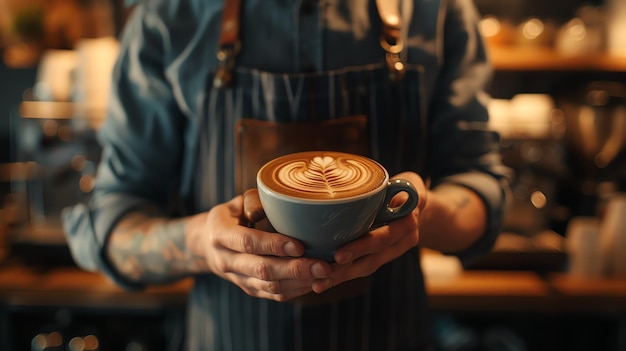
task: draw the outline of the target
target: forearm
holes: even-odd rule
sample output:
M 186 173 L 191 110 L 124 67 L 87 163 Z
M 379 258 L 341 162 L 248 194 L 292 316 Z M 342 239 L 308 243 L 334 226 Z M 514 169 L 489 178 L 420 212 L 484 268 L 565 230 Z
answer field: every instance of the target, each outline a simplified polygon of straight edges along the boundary
M 428 201 L 420 217 L 420 242 L 423 246 L 446 253 L 455 253 L 465 250 L 479 239 L 486 232 L 487 218 L 487 211 L 484 203 L 476 193 L 466 187 L 444 184 L 432 190 L 428 196 Z
M 199 229 L 205 216 L 199 215 L 177 219 L 171 219 L 161 216 L 157 211 L 145 208 L 128 214 L 120 220 L 110 235 L 107 246 L 107 251 L 110 262 L 117 271 L 130 281 L 142 283 L 166 283 L 183 277 L 207 271 L 205 260 L 194 253 L 188 241 L 190 232 Z

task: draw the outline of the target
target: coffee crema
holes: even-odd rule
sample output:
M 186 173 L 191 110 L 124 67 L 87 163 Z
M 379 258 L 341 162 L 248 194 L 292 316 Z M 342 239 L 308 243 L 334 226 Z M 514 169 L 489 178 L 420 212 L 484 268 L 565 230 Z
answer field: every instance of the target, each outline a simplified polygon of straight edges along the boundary
M 300 198 L 317 200 L 350 198 L 369 193 L 374 190 L 378 189 L 386 182 L 388 175 L 382 166 L 369 158 L 351 154 L 327 151 L 311 151 L 286 155 L 272 160 L 262 167 L 258 174 L 259 180 L 270 190 L 288 196 Z

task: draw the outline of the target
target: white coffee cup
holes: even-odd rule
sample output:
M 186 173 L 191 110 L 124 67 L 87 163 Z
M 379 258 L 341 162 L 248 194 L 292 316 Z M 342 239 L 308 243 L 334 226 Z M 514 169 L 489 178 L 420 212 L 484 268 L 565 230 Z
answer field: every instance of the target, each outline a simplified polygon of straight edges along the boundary
M 609 198 L 601 226 L 601 230 L 602 242 L 601 246 L 604 259 L 605 270 L 608 274 L 615 275 L 626 276 L 626 193 L 616 193 Z
M 569 259 L 569 264 L 568 273 L 572 276 L 584 278 L 593 278 L 602 276 L 604 268 L 602 261 L 600 233 L 601 222 L 599 218 L 583 216 L 579 216 L 571 219 L 567 227 L 566 234 L 566 248 Z

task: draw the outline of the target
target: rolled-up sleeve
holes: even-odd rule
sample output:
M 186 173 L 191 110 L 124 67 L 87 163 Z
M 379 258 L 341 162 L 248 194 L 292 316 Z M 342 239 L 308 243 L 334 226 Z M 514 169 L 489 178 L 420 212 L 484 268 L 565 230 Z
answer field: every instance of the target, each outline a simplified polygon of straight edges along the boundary
M 108 236 L 115 225 L 126 213 L 146 204 L 166 209 L 179 184 L 181 164 L 182 129 L 185 119 L 177 105 L 171 88 L 164 74 L 164 65 L 167 46 L 167 34 L 158 18 L 143 5 L 138 5 L 126 25 L 121 40 L 119 56 L 112 77 L 112 88 L 106 120 L 99 132 L 99 139 L 103 150 L 93 194 L 88 203 L 82 203 L 66 209 L 63 214 L 63 225 L 72 255 L 78 265 L 84 269 L 102 271 L 124 286 L 130 287 L 108 262 L 105 252 Z
M 507 206 L 508 182 L 509 170 L 503 166 L 501 159 L 498 134 L 489 129 L 487 106 L 489 97 L 484 90 L 491 78 L 492 70 L 487 58 L 485 48 L 477 27 L 478 14 L 470 1 L 459 0 L 450 2 L 444 28 L 443 55 L 444 59 L 430 108 L 429 123 L 431 127 L 429 138 L 429 159 L 427 164 L 431 165 L 431 174 L 433 187 L 443 183 L 451 183 L 466 187 L 477 193 L 483 201 L 487 210 L 487 229 L 483 236 L 470 247 L 462 252 L 450 253 L 459 257 L 464 264 L 491 250 L 500 231 Z

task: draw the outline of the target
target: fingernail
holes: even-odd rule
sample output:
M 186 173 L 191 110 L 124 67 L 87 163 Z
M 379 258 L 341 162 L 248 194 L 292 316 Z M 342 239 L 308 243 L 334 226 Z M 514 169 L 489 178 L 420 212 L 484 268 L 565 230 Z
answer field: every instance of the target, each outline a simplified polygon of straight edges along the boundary
M 316 278 L 323 278 L 327 277 L 327 274 L 325 270 L 323 265 L 321 263 L 317 262 L 318 263 L 314 263 L 311 267 L 311 274 Z
M 337 256 L 335 259 L 336 263 L 341 264 L 343 264 L 351 262 L 353 256 L 352 253 L 348 252 L 344 252 L 337 255 Z
M 322 279 L 324 280 L 319 280 L 315 282 L 318 284 L 314 284 L 313 288 L 312 288 L 315 293 L 319 294 L 325 291 L 329 288 L 331 284 L 331 280 L 329 279 Z
M 283 248 L 284 252 L 286 255 L 295 257 L 296 256 L 300 256 L 300 254 L 296 246 L 293 242 L 288 242 L 284 244 Z

